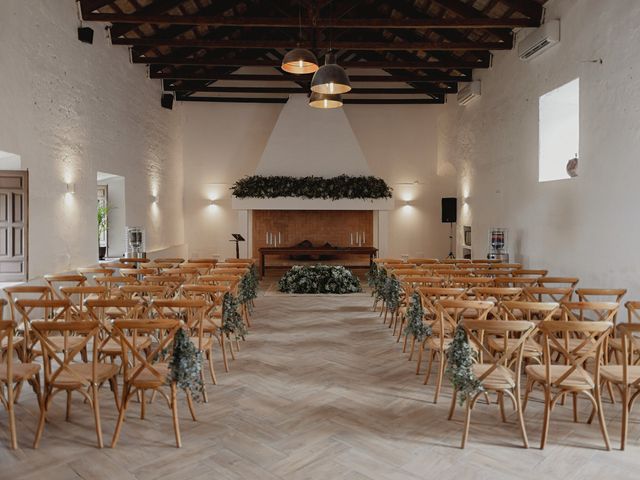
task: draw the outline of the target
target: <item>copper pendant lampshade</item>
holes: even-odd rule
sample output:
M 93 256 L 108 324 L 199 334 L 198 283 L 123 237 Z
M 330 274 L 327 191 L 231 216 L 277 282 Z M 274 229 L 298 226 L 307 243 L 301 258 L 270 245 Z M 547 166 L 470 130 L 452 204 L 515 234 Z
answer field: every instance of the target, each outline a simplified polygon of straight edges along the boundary
M 320 109 L 328 109 L 339 108 L 343 106 L 342 96 L 338 94 L 323 94 L 315 92 L 312 92 L 310 96 L 309 102 L 309 106 Z
M 319 69 L 318 62 L 314 54 L 309 50 L 301 48 L 296 48 L 288 52 L 287 52 L 283 59 L 281 67 L 285 72 L 296 74 L 307 74 L 316 72 Z
M 312 78 L 311 89 L 313 92 L 334 95 L 350 92 L 351 88 L 350 82 L 347 74 L 343 68 L 336 64 L 335 54 L 329 53 L 326 57 L 325 65 L 319 68 Z

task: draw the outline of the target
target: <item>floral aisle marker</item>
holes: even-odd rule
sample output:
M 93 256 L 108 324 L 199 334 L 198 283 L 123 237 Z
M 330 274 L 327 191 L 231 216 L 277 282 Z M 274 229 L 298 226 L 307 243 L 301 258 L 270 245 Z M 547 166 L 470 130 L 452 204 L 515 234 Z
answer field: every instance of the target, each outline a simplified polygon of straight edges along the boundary
M 342 294 L 357 293 L 362 291 L 359 279 L 349 270 L 341 266 L 318 265 L 312 266 L 298 266 L 293 267 L 281 277 L 278 283 L 278 290 L 285 293 L 306 294 Z
M 175 381 L 178 387 L 190 392 L 194 400 L 201 401 L 204 399 L 204 384 L 202 378 L 202 372 L 203 354 L 196 347 L 189 337 L 187 330 L 180 327 L 177 331 L 173 340 L 173 351 L 169 363 L 169 367 L 168 380 L 171 382 Z
M 239 301 L 231 292 L 226 292 L 223 298 L 223 308 L 222 306 L 223 316 L 222 320 L 223 324 L 222 329 L 228 339 L 233 334 L 236 341 L 245 340 L 248 333 L 247 328 L 238 310 L 239 308 Z
M 258 282 L 259 284 L 258 272 L 255 264 L 252 264 L 247 274 L 242 277 L 238 289 L 238 295 L 237 299 L 240 304 L 244 305 L 249 312 L 252 310 L 253 300 L 257 299 Z
M 457 325 L 453 339 L 447 351 L 447 363 L 446 374 L 458 393 L 458 400 L 460 405 L 463 405 L 465 401 L 477 394 L 485 391 L 481 383 L 473 372 L 472 367 L 477 358 L 477 354 L 470 345 L 467 334 L 462 325 Z
M 431 326 L 426 324 L 423 322 L 424 312 L 421 301 L 420 296 L 417 292 L 413 292 L 411 299 L 411 302 L 407 310 L 407 325 L 404 332 L 405 336 L 407 337 L 411 336 L 416 342 L 420 343 L 432 335 L 432 330 Z
M 387 313 L 391 313 L 392 317 L 392 321 L 398 311 L 402 300 L 403 291 L 401 283 L 394 275 L 387 276 L 385 271 L 384 283 L 381 290 L 386 309 L 385 310 L 385 321 L 386 323 Z

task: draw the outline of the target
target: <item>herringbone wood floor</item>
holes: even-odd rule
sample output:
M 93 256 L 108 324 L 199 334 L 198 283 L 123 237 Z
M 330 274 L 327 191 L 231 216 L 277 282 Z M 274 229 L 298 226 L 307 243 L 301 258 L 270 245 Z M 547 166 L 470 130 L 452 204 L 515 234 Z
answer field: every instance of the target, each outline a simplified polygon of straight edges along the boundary
M 541 419 L 539 402 L 531 403 L 526 415 L 532 448 L 524 451 L 512 416 L 507 424 L 500 423 L 497 407 L 482 405 L 474 412 L 468 448 L 459 450 L 462 410 L 454 421 L 446 421 L 451 389 L 447 387 L 439 404 L 432 405 L 433 387 L 425 386 L 379 319 L 371 310 L 370 296 L 288 296 L 267 294 L 257 300 L 252 332 L 228 375 L 222 372 L 221 361 L 217 362 L 219 386 L 208 385 L 210 403 L 197 405 L 199 422 L 191 422 L 185 404 L 181 405 L 182 450 L 174 448 L 171 421 L 165 405 L 157 399 L 144 422 L 135 417 L 138 404 L 133 404 L 117 449 L 96 449 L 90 410 L 76 397 L 70 423 L 64 422 L 64 397 L 57 398 L 39 450 L 30 449 L 37 418 L 33 395 L 26 391 L 18 410 L 21 450 L 13 452 L 6 448 L 6 416 L 0 411 L 0 478 L 91 479 L 266 479 L 448 479 L 635 478 L 640 465 L 640 427 L 632 423 L 628 451 L 604 452 L 597 424 L 572 424 L 569 406 L 557 408 L 553 415 L 549 446 L 543 451 L 537 450 Z M 101 395 L 103 427 L 107 444 L 114 429 L 116 409 L 106 388 Z M 618 445 L 619 405 L 605 404 L 614 448 Z

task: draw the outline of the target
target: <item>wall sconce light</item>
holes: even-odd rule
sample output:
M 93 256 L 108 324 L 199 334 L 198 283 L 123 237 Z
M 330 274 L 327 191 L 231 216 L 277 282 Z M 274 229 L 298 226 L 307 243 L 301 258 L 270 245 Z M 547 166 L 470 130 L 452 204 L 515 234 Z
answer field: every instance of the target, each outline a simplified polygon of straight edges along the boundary
M 209 206 L 213 206 L 217 203 L 215 199 L 209 199 L 208 202 Z
M 411 206 L 413 202 L 410 200 L 405 200 L 403 203 L 404 206 Z
M 158 196 L 156 195 L 151 195 L 151 202 L 153 203 L 157 203 L 158 201 Z
M 74 195 L 75 193 L 75 183 L 67 183 L 66 186 L 66 194 L 69 195 Z

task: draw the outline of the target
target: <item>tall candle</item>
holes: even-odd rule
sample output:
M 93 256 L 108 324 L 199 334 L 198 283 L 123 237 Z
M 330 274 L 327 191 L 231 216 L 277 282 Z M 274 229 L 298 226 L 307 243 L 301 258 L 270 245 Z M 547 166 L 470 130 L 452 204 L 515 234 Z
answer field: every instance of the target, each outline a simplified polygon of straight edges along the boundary
M 363 230 L 362 235 L 362 243 L 365 244 L 366 242 L 365 237 L 365 233 Z
M 350 233 L 350 245 L 353 245 L 353 233 Z
M 278 232 L 278 244 L 282 245 L 281 244 L 281 232 Z
M 270 233 L 266 232 L 266 243 L 268 246 L 269 242 L 269 234 Z

